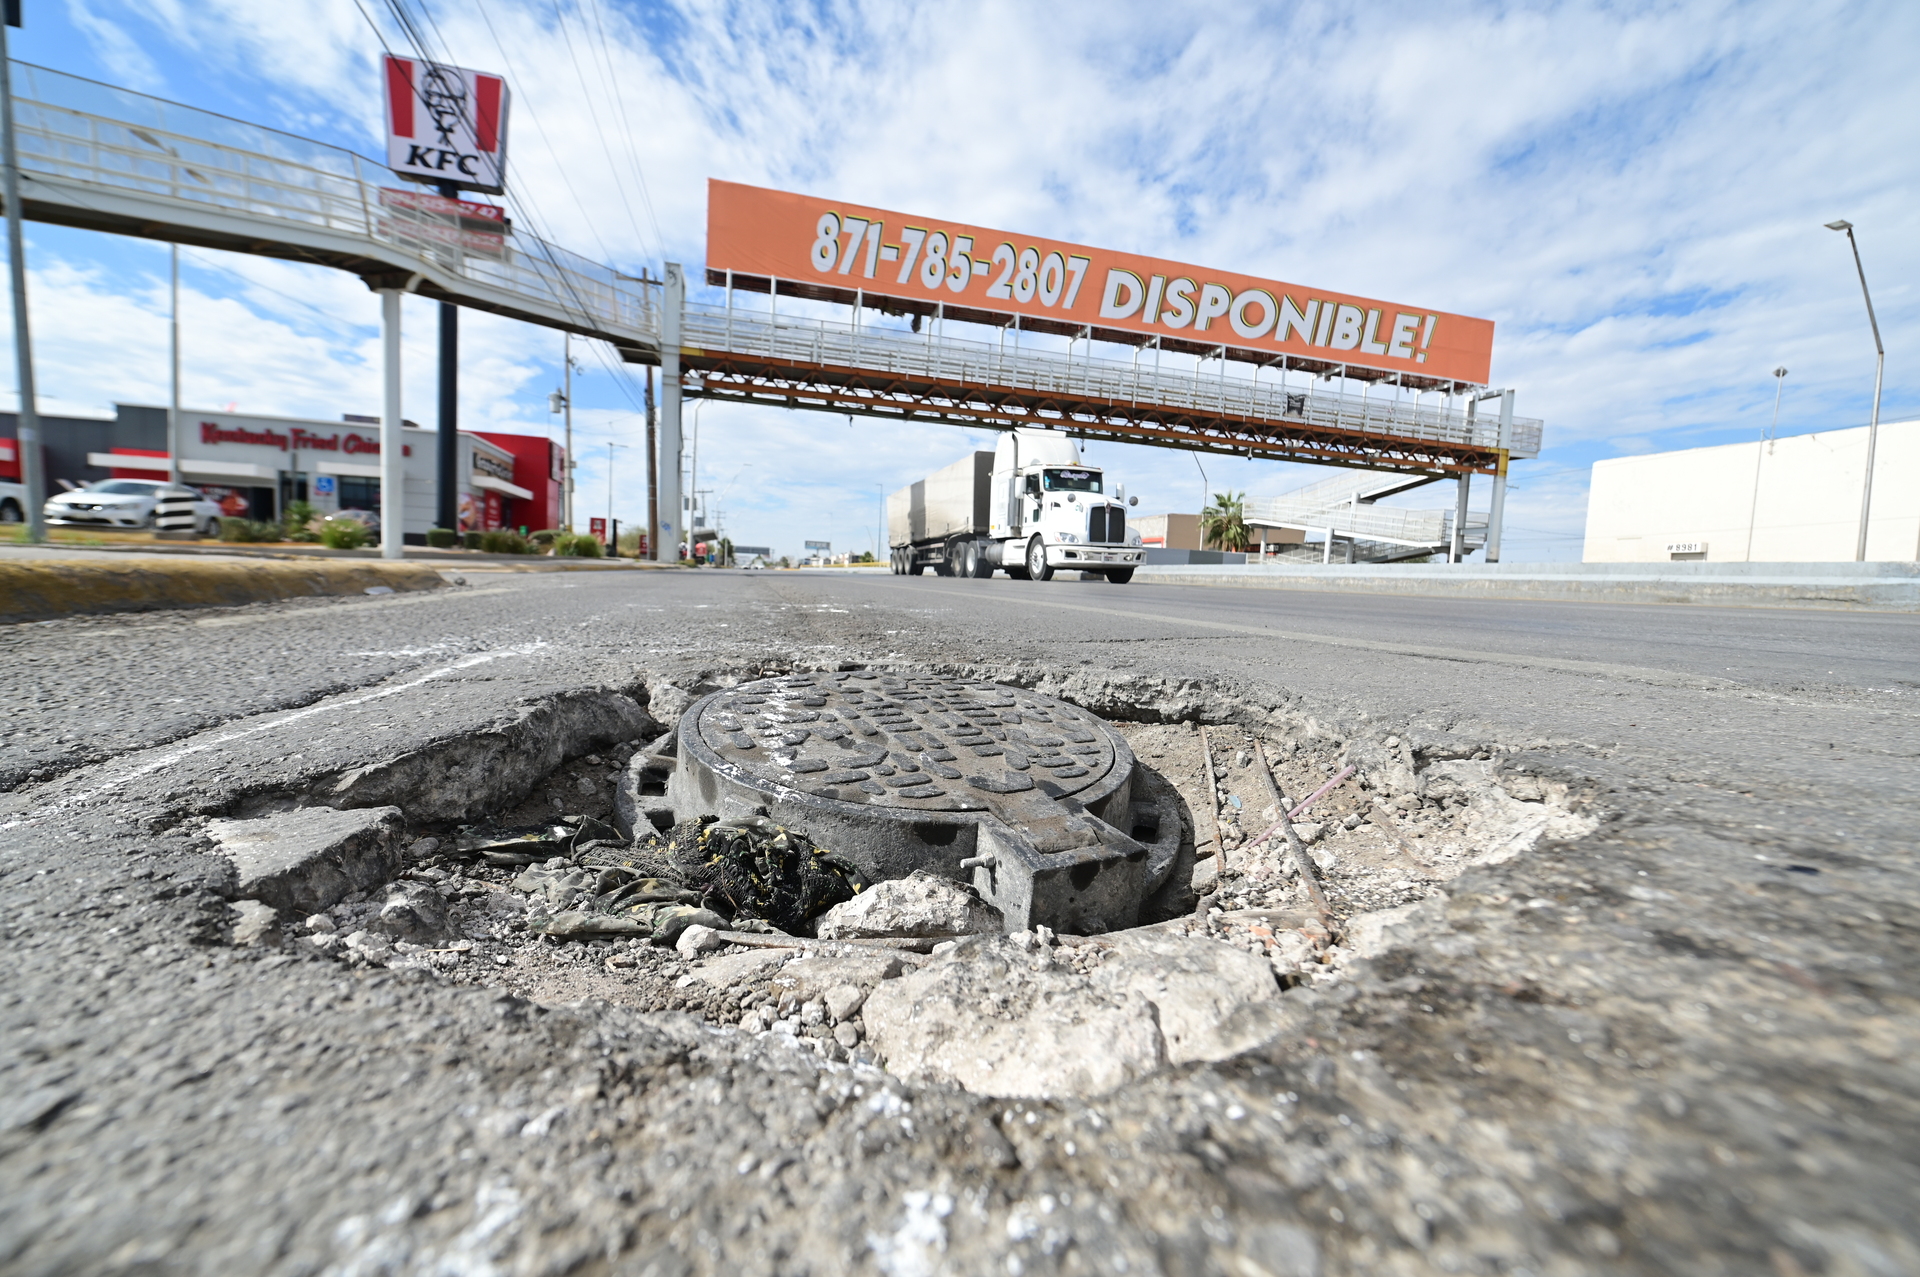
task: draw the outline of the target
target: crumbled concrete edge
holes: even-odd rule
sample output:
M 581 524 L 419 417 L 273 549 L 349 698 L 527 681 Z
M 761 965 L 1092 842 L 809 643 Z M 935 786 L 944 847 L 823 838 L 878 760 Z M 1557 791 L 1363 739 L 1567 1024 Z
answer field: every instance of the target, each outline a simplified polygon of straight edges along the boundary
M 450 582 L 431 565 L 403 563 L 322 561 L 302 562 L 207 562 L 183 558 L 177 562 L 140 561 L 115 563 L 55 559 L 0 562 L 0 624 L 30 623 L 69 616 L 237 605 L 294 598 L 366 594 L 370 591 L 402 593 L 447 588 Z
M 412 823 L 470 819 L 519 801 L 547 774 L 570 759 L 625 741 L 656 737 L 662 729 L 647 709 L 645 689 L 599 687 L 561 693 L 519 706 L 511 717 L 392 758 L 319 779 L 305 800 L 342 808 L 395 805 Z

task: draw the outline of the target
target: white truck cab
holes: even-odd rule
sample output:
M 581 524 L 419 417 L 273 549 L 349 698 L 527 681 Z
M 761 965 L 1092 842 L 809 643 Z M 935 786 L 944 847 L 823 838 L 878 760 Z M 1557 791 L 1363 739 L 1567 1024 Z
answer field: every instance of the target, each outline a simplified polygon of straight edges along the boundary
M 1139 536 L 1127 528 L 1125 494 L 1116 488 L 1110 493 L 1103 470 L 1083 463 L 1075 440 L 1060 431 L 1019 430 L 1000 437 L 995 450 L 991 486 L 995 499 L 989 537 L 999 544 L 999 566 L 1023 569 L 1029 579 L 1046 580 L 1057 570 L 1098 571 L 1124 584 L 1143 554 Z
M 1144 556 L 1140 537 L 1129 529 L 1126 514 L 1130 502 L 1098 467 L 1084 465 L 1076 441 L 1062 432 L 1027 429 L 1001 436 L 993 453 L 978 452 L 893 494 L 887 503 L 894 572 L 917 575 L 930 565 L 939 575 L 985 577 L 1000 569 L 1015 579 L 1049 580 L 1055 571 L 1074 570 L 1098 574 L 1115 583 L 1127 583 Z

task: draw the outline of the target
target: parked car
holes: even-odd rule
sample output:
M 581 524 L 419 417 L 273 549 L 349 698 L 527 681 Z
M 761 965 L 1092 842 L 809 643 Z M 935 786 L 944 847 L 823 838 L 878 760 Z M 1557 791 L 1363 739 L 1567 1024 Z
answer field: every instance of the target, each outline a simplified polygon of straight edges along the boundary
M 25 485 L 10 481 L 0 481 L 0 524 L 10 524 L 23 523 L 26 517 L 25 512 L 28 507 L 27 490 Z
M 121 529 L 152 528 L 156 504 L 164 497 L 192 497 L 195 529 L 205 535 L 218 535 L 221 507 L 196 489 L 163 481 L 107 478 L 48 499 L 43 509 L 48 525 Z
M 322 517 L 321 522 L 340 520 L 351 520 L 364 525 L 370 538 L 377 539 L 381 528 L 380 517 L 376 512 L 359 509 L 342 509 L 328 513 Z

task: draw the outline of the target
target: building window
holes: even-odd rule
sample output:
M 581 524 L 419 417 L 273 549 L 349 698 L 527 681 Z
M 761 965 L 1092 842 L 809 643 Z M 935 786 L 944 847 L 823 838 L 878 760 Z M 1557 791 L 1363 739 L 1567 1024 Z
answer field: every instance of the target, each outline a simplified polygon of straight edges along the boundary
M 380 479 L 348 476 L 340 476 L 337 501 L 340 509 L 357 509 L 373 511 L 380 509 Z

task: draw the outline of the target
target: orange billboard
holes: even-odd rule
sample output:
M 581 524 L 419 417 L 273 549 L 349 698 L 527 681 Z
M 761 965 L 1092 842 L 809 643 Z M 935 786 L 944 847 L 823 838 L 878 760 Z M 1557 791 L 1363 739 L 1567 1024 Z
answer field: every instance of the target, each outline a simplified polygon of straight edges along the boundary
M 1488 384 L 1494 324 L 1488 320 L 1142 256 L 710 179 L 707 266 L 710 276 L 763 278 L 915 303 L 921 310 L 941 303 L 950 312 L 983 311 L 1044 321 L 1048 328 L 1085 325 L 1136 341 L 1157 335 L 1183 346 L 1227 346 L 1315 363 L 1403 372 L 1412 380 Z

